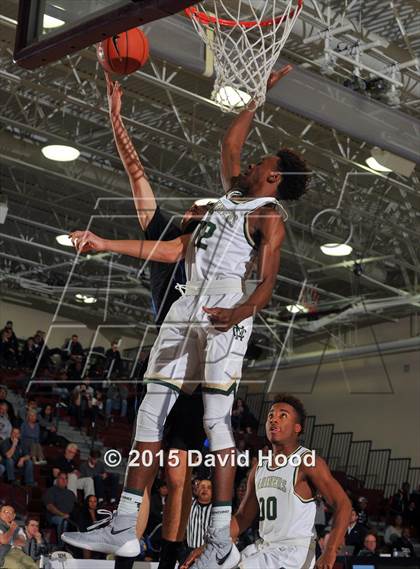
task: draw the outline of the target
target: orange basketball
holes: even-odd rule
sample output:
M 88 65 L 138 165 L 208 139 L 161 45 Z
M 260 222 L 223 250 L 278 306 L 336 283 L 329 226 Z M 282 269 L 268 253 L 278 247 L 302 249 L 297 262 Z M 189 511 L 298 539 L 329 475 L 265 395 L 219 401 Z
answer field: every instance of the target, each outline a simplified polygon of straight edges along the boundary
M 149 44 L 147 36 L 138 28 L 134 28 L 127 31 L 108 38 L 97 44 L 97 53 L 98 59 L 104 69 L 108 72 L 112 72 L 121 75 L 131 74 L 143 66 L 147 62 L 149 55 Z

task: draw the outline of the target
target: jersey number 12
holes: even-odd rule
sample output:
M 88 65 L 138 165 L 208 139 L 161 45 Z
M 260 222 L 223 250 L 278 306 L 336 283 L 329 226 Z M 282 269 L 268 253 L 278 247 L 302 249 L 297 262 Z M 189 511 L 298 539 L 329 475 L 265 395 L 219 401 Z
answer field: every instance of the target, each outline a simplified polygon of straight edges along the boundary
M 197 248 L 201 248 L 205 250 L 207 249 L 207 244 L 202 242 L 205 240 L 211 238 L 216 229 L 216 225 L 209 221 L 201 222 L 199 229 L 197 233 L 195 244 Z

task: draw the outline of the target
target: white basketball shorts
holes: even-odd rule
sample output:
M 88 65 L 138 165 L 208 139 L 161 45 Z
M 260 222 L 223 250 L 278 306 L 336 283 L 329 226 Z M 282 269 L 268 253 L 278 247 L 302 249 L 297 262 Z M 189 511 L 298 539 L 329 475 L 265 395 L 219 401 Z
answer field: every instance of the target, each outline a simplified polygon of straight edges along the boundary
M 209 316 L 203 311 L 203 307 L 233 308 L 245 300 L 242 291 L 228 294 L 194 295 L 183 296 L 174 303 L 165 318 L 151 352 L 147 369 L 144 376 L 145 382 L 159 382 L 190 392 L 201 382 L 204 390 L 228 393 L 235 389 L 241 377 L 243 361 L 252 329 L 253 318 L 249 317 L 226 332 L 217 331 L 210 321 Z
M 265 545 L 264 542 L 257 542 L 245 548 L 241 553 L 241 560 L 239 565 L 239 569 L 312 569 L 315 565 L 315 548 L 314 544 L 309 547 L 298 546 L 294 545 L 287 546 L 270 544 L 270 546 Z

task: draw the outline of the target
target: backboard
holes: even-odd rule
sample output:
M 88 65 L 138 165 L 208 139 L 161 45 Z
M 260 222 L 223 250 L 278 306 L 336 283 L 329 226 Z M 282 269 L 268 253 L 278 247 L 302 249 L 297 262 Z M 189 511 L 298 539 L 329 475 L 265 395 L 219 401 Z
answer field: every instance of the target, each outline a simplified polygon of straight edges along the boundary
M 14 55 L 14 59 L 18 65 L 30 69 L 34 69 L 58 60 L 66 55 L 74 53 L 105 38 L 143 24 L 172 15 L 198 2 L 193 0 L 20 0 Z

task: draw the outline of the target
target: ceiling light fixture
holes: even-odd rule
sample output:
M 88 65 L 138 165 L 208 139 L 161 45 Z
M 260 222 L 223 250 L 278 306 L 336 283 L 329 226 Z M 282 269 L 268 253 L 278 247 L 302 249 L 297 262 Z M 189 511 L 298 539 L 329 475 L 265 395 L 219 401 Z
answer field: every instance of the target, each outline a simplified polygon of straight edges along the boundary
M 347 256 L 352 253 L 353 249 L 350 245 L 346 244 L 330 243 L 326 243 L 328 244 L 321 245 L 320 249 L 325 255 L 330 256 Z
M 300 304 L 294 304 L 286 306 L 286 308 L 289 312 L 293 314 L 302 313 L 307 313 L 308 311 L 308 309 L 304 306 Z
M 246 106 L 251 100 L 251 96 L 244 92 L 238 89 L 228 86 L 223 87 L 215 94 L 214 99 L 222 108 L 226 107 L 227 108 L 240 108 Z
M 394 172 L 408 178 L 411 176 L 416 165 L 415 163 L 400 156 L 392 153 L 386 150 L 383 150 L 377 147 L 373 147 L 371 150 L 371 157 L 366 160 L 366 163 L 373 169 L 380 172 Z
M 41 150 L 43 155 L 47 158 L 54 161 L 67 162 L 76 160 L 80 154 L 79 150 L 71 146 L 63 145 L 46 145 Z
M 75 297 L 78 302 L 81 302 L 87 304 L 93 304 L 97 302 L 97 298 L 96 298 L 92 296 L 86 295 L 79 293 L 78 292 L 75 296 Z
M 64 235 L 60 235 L 56 236 L 56 240 L 60 245 L 68 247 L 73 247 L 73 244 L 68 234 L 62 234 Z
M 46 29 L 53 29 L 61 26 L 65 24 L 63 20 L 44 14 L 43 19 L 43 28 Z
M 392 170 L 386 167 L 381 164 L 372 156 L 366 159 L 366 161 L 367 165 L 372 169 L 379 172 L 383 172 L 388 173 L 392 171 Z

